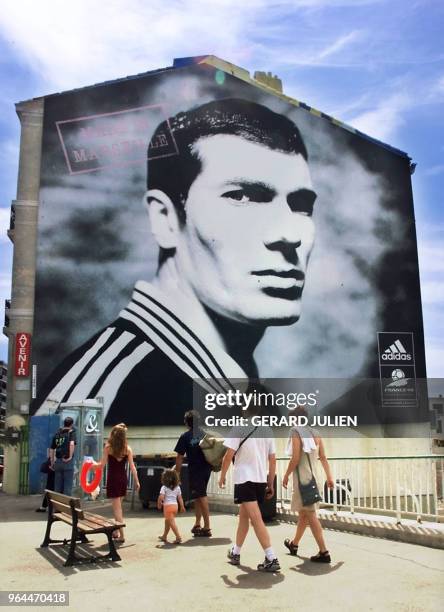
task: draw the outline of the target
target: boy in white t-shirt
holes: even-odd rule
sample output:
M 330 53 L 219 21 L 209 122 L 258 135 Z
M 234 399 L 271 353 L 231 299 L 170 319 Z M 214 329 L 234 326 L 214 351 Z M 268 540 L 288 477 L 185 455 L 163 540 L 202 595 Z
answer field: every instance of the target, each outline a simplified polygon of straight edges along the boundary
M 160 511 L 163 506 L 163 512 L 165 521 L 163 535 L 159 536 L 159 540 L 166 543 L 168 534 L 171 528 L 176 537 L 175 544 L 180 544 L 182 539 L 175 520 L 178 510 L 185 513 L 185 509 L 179 483 L 179 476 L 175 469 L 168 469 L 163 472 L 161 479 L 162 485 L 157 502 L 157 506 Z
M 263 521 L 259 506 L 265 499 L 274 496 L 274 480 L 276 468 L 276 452 L 273 438 L 257 437 L 257 429 L 252 426 L 246 429 L 242 437 L 231 437 L 225 439 L 224 444 L 227 450 L 223 460 L 219 483 L 222 489 L 225 485 L 226 474 L 234 456 L 234 502 L 240 504 L 239 519 L 235 545 L 229 550 L 228 555 L 231 564 L 239 566 L 241 548 L 248 533 L 250 520 L 256 535 L 265 553 L 265 560 L 256 567 L 259 571 L 275 572 L 280 571 L 280 566 L 272 548 L 269 533 Z

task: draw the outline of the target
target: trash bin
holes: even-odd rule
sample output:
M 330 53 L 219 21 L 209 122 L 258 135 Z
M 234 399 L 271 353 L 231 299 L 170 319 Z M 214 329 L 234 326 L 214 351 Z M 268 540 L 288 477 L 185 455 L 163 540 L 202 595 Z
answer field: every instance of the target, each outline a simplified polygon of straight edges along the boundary
M 175 463 L 176 454 L 172 453 L 161 454 L 139 455 L 135 457 L 135 461 L 140 485 L 139 498 L 144 508 L 149 508 L 150 503 L 155 505 L 157 501 L 161 486 L 161 475 L 165 469 L 174 467 Z M 183 463 L 180 476 L 182 495 L 185 505 L 189 500 L 188 465 Z
M 277 512 L 276 508 L 277 504 L 277 493 L 276 489 L 277 483 L 277 479 L 275 475 L 274 484 L 274 495 L 269 499 L 265 499 L 263 503 L 259 505 L 263 521 L 266 522 L 272 521 L 276 516 Z

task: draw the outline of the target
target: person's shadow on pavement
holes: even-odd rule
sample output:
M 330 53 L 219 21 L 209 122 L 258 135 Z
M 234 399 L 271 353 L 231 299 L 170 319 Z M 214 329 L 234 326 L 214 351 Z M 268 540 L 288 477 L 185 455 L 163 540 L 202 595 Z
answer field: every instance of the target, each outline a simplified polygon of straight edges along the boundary
M 340 569 L 344 563 L 344 561 L 340 561 L 336 563 L 331 563 L 327 564 L 317 563 L 310 561 L 309 557 L 304 557 L 298 556 L 298 558 L 302 560 L 302 563 L 288 569 L 290 569 L 298 573 L 310 576 L 316 576 L 328 574 L 336 571 Z
M 244 565 L 240 565 L 235 567 L 246 573 L 237 575 L 234 579 L 225 574 L 221 575 L 221 577 L 226 586 L 231 588 L 250 589 L 270 589 L 275 585 L 283 581 L 286 578 L 282 574 L 277 572 L 275 573 L 259 571 L 250 567 Z
M 194 538 L 187 539 L 182 543 L 182 547 L 208 546 L 213 546 L 228 545 L 233 541 L 229 538 L 217 537 L 207 538 L 199 537 Z

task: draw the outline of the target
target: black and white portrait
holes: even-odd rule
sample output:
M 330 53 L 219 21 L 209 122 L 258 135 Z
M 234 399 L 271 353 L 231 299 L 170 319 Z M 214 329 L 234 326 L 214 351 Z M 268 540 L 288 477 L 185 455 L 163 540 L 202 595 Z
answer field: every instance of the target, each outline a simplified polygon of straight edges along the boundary
M 209 392 L 223 392 L 232 379 L 293 378 L 379 379 L 380 375 L 378 333 L 411 333 L 415 338 L 415 376 L 424 376 L 424 353 L 411 194 L 407 188 L 408 158 L 249 84 L 207 66 L 194 66 L 53 96 L 46 100 L 36 290 L 36 312 L 33 361 L 37 367 L 37 393 L 33 412 L 44 415 L 63 402 L 103 396 L 107 422 L 142 426 L 179 424 L 192 401 L 192 380 L 203 379 Z

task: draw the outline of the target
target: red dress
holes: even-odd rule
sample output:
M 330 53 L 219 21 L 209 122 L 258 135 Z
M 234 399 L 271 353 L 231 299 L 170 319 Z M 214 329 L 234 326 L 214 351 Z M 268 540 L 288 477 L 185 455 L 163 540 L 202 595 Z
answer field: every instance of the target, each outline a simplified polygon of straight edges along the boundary
M 110 454 L 108 455 L 107 476 L 107 490 L 106 494 L 107 498 L 112 498 L 123 497 L 126 495 L 127 487 L 127 475 L 126 471 L 127 455 L 120 460 L 118 460 Z

